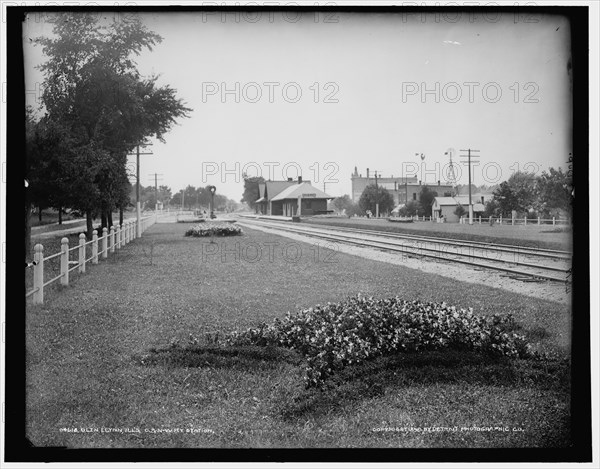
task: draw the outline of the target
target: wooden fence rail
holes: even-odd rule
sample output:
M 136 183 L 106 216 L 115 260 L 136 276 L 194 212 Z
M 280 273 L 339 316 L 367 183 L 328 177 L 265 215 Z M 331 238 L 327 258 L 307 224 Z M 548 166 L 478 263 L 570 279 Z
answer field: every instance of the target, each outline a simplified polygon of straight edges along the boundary
M 501 216 L 497 217 L 493 217 L 493 223 L 509 225 L 535 225 L 550 224 L 554 226 L 559 225 L 568 225 L 571 223 L 569 219 L 562 219 L 554 217 L 550 219 L 542 219 L 541 217 L 533 218 L 504 218 Z M 412 217 L 413 221 L 437 221 L 437 219 L 431 216 L 422 216 L 414 215 Z M 476 224 L 489 223 L 491 218 L 484 218 L 480 216 L 473 216 L 473 223 Z M 464 224 L 468 223 L 468 216 L 464 216 L 459 219 L 459 223 Z
M 69 273 L 76 269 L 81 273 L 86 273 L 86 263 L 98 264 L 99 258 L 108 259 L 109 252 L 114 253 L 136 238 L 136 220 L 131 219 L 124 221 L 123 225 L 111 226 L 110 230 L 105 227 L 102 232 L 102 236 L 98 237 L 97 229 L 93 231 L 92 240 L 86 242 L 85 234 L 80 234 L 78 244 L 70 249 L 68 237 L 61 238 L 61 251 L 44 258 L 44 248 L 42 244 L 36 244 L 34 248 L 34 256 L 33 263 L 29 264 L 33 269 L 33 289 L 26 293 L 26 298 L 32 296 L 32 304 L 44 304 L 44 288 L 59 279 L 62 286 L 69 286 Z M 60 257 L 60 274 L 52 279 L 44 282 L 44 262 Z M 140 235 L 156 222 L 157 215 L 151 215 L 140 220 Z M 78 261 L 70 261 L 70 252 L 78 250 Z M 92 256 L 86 259 L 86 249 L 87 245 L 91 245 Z

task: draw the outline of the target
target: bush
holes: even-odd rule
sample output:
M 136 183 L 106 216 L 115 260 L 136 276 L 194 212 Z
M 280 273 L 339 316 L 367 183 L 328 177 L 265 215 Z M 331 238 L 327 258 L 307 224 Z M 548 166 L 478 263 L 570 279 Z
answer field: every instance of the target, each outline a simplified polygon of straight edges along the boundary
M 399 216 L 405 217 L 409 216 L 413 216 L 419 214 L 420 209 L 420 205 L 418 201 L 412 200 L 399 209 Z
M 454 214 L 458 216 L 459 218 L 466 214 L 468 214 L 468 211 L 460 204 L 459 203 L 454 211 Z
M 474 315 L 472 311 L 437 303 L 402 300 L 397 297 L 385 299 L 364 298 L 359 295 L 339 303 L 329 303 L 300 311 L 295 314 L 288 313 L 284 320 L 277 319 L 271 324 L 262 323 L 259 327 L 229 334 L 225 341 L 226 345 L 249 345 L 286 347 L 294 350 L 305 357 L 306 365 L 304 380 L 307 387 L 319 386 L 336 371 L 350 365 L 356 365 L 369 359 L 401 352 L 412 352 L 448 349 L 478 352 L 513 358 L 531 357 L 530 347 L 523 336 L 513 333 L 514 321 L 512 316 L 502 317 L 496 315 L 488 317 Z
M 227 223 L 205 223 L 201 225 L 199 224 L 194 226 L 185 233 L 185 236 L 197 237 L 220 236 L 233 236 L 240 235 L 243 233 L 240 227 Z

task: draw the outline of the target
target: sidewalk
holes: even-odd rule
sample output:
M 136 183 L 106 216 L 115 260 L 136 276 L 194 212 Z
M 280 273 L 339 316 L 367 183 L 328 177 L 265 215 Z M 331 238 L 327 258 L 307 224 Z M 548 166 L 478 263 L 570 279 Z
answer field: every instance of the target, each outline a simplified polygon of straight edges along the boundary
M 32 227 L 31 234 L 31 239 L 36 241 L 46 239 L 78 233 L 86 231 L 86 220 L 85 219 L 81 220 L 72 220 L 67 222 L 63 222 L 63 225 L 68 224 L 72 224 L 79 223 L 78 226 L 71 228 L 67 228 L 60 230 L 52 230 L 40 233 L 35 233 L 34 230 L 36 228 L 43 228 L 47 226 L 58 226 L 55 224 L 50 225 L 46 225 L 39 227 Z M 124 221 L 137 218 L 134 215 L 129 217 L 125 217 Z M 152 215 L 142 215 L 142 218 L 144 218 Z M 98 223 L 96 221 L 94 224 Z

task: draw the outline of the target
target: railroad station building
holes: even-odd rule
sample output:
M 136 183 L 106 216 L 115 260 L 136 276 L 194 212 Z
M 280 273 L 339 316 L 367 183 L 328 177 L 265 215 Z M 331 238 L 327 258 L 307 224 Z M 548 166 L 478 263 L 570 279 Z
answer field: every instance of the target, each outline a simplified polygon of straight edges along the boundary
M 379 177 L 375 178 L 367 168 L 366 173 L 366 177 L 358 173 L 356 166 L 354 172 L 351 176 L 352 192 L 351 199 L 357 204 L 365 188 L 369 185 L 374 184 L 377 180 L 377 185 L 387 189 L 394 199 L 394 206 L 406 204 L 407 201 L 418 200 L 419 195 L 423 186 L 416 176 L 412 177 Z M 436 184 L 427 184 L 430 188 L 438 193 L 438 196 L 443 196 L 450 197 L 454 195 L 453 185 L 443 184 L 439 180 Z
M 259 197 L 256 201 L 256 212 L 264 215 L 285 216 L 291 217 L 298 214 L 298 208 L 300 203 L 300 214 L 303 216 L 309 216 L 327 213 L 327 201 L 335 198 L 312 186 L 310 181 L 303 181 L 301 176 L 297 181 L 293 181 L 291 177 L 286 181 L 269 181 L 259 184 Z

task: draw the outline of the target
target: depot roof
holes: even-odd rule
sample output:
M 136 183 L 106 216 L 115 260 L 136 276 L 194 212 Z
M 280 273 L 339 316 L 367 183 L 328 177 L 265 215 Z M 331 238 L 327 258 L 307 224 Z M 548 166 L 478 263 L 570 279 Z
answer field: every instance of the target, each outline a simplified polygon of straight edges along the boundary
M 314 187 L 309 183 L 304 183 L 298 184 L 288 187 L 271 199 L 273 201 L 288 199 L 296 199 L 300 196 L 307 199 L 332 199 L 333 197 L 328 195 L 324 192 Z

